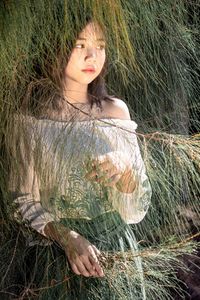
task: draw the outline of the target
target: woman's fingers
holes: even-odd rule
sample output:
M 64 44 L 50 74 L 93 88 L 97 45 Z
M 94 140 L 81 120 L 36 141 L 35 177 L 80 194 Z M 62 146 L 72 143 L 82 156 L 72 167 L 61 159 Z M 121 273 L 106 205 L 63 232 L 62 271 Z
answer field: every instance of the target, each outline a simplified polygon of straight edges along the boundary
M 76 266 L 79 272 L 86 277 L 92 276 L 91 275 L 87 270 L 84 264 L 78 256 L 76 259 Z
M 96 272 L 97 276 L 101 276 L 100 277 L 104 276 L 103 269 L 101 267 L 97 258 L 96 259 L 92 256 L 89 256 L 90 260 L 93 265 L 93 268 Z
M 97 256 L 100 255 L 100 251 L 93 245 L 90 250 L 90 253 L 87 258 L 87 256 L 83 256 L 83 262 L 87 269 L 91 274 L 91 275 L 96 276 L 104 276 L 103 270 L 102 269 L 99 263 Z
M 115 185 L 120 179 L 122 175 L 121 174 L 111 173 L 110 174 L 110 175 L 105 177 L 97 178 L 96 181 L 103 184 L 103 185 L 107 186 L 111 186 L 111 187 Z
M 77 267 L 75 263 L 71 263 L 70 261 L 71 267 L 72 269 L 75 274 L 80 275 L 82 274 L 79 272 Z
M 97 246 L 92 245 L 92 247 L 96 255 L 98 256 L 102 253 L 95 247 Z
M 113 186 L 120 180 L 121 176 L 120 174 L 115 174 L 117 175 L 112 176 L 109 183 L 108 181 L 106 184 L 106 186 Z
M 97 165 L 93 165 L 92 171 L 91 171 L 84 176 L 89 180 L 93 179 L 96 175 L 99 175 L 99 177 L 104 177 L 104 175 L 114 169 L 115 169 L 115 166 L 112 166 L 114 165 L 109 162 L 111 161 L 106 161 Z
M 69 262 L 74 273 L 78 275 L 82 275 L 86 277 L 93 276 L 97 277 L 101 277 L 105 275 L 104 274 L 99 262 L 98 257 L 101 253 L 100 252 L 97 248 L 82 237 L 80 235 L 79 240 L 80 238 L 79 244 L 74 247 L 69 247 L 66 252 Z
M 98 275 L 102 277 L 103 276 L 105 276 L 103 270 L 100 265 L 98 259 L 97 260 L 97 261 L 93 263 L 95 264 L 93 264 L 95 268 Z M 97 256 L 97 257 L 102 253 L 93 245 L 92 247 L 94 251 Z
M 109 159 L 106 160 L 102 162 L 98 162 L 97 164 L 97 161 L 95 165 L 93 162 L 93 168 L 98 170 L 98 169 L 102 170 L 106 170 L 107 169 L 111 166 L 113 166 L 113 165 Z
M 95 256 L 95 252 L 94 254 L 89 254 L 88 259 L 89 257 L 89 260 L 92 265 L 93 266 L 97 261 L 98 263 L 98 259 L 96 255 Z M 94 270 L 94 267 L 93 268 Z
M 107 170 L 106 175 L 106 179 L 104 180 L 109 180 L 109 182 L 115 182 L 117 179 L 118 181 L 121 176 L 120 172 L 117 172 L 115 168 L 111 168 L 113 169 Z
M 97 274 L 101 277 L 105 276 L 102 268 L 99 263 L 100 262 L 96 262 L 95 264 L 94 262 L 95 271 L 96 269 Z
M 99 263 L 90 261 L 88 257 L 86 256 L 79 256 L 81 257 L 77 257 L 75 262 L 70 262 L 72 269 L 76 275 L 82 275 L 86 277 L 93 276 L 103 276 L 103 273 L 99 267 Z
M 102 171 L 96 172 L 98 171 L 95 171 L 91 173 L 86 175 L 86 178 L 89 180 L 96 180 L 98 182 L 107 182 L 109 180 L 114 181 L 112 180 L 116 178 L 114 177 L 118 175 L 118 179 L 116 180 L 119 180 L 120 176 L 121 176 L 119 170 L 118 172 L 115 167 L 114 169 L 113 167 L 109 169 L 105 169 L 102 173 Z
M 82 262 L 84 265 L 86 269 L 92 276 L 95 275 L 95 268 L 92 261 L 89 259 L 90 255 L 89 257 L 85 256 L 82 256 L 80 257 Z

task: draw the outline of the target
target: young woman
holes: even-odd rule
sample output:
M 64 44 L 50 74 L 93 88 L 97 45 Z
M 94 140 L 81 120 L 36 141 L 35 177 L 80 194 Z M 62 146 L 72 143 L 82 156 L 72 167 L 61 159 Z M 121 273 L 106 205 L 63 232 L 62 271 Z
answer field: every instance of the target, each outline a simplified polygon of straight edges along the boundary
M 60 93 L 54 99 L 55 103 L 51 103 L 41 111 L 41 115 L 37 118 L 30 114 L 16 118 L 22 122 L 22 132 L 18 127 L 15 135 L 18 139 L 16 153 L 18 163 L 11 177 L 12 189 L 15 193 L 15 202 L 18 206 L 17 211 L 29 225 L 43 236 L 48 245 L 38 246 L 36 252 L 33 245 L 27 249 L 36 256 L 26 262 L 26 274 L 29 285 L 36 287 L 35 292 L 40 288 L 39 299 L 145 299 L 145 290 L 141 262 L 137 254 L 137 244 L 129 224 L 138 223 L 144 218 L 150 202 L 151 190 L 135 134 L 136 123 L 130 119 L 129 111 L 125 102 L 107 95 L 103 78 L 106 56 L 106 44 L 105 37 L 101 28 L 97 23 L 90 21 L 80 32 L 67 63 L 62 72 Z M 41 259 L 46 262 L 40 267 Z M 34 263 L 36 267 L 28 269 Z

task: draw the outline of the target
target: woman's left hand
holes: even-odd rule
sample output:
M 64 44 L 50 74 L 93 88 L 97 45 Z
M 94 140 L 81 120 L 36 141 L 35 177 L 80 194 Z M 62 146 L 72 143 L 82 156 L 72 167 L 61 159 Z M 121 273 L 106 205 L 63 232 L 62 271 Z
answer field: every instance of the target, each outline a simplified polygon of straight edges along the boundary
M 131 167 L 128 159 L 123 152 L 119 151 L 115 151 L 102 155 L 101 155 L 89 162 L 91 166 L 90 170 L 92 170 L 84 176 L 89 180 L 94 181 L 101 183 L 102 183 L 107 186 L 113 186 L 119 181 L 121 177 L 124 173 L 129 171 Z

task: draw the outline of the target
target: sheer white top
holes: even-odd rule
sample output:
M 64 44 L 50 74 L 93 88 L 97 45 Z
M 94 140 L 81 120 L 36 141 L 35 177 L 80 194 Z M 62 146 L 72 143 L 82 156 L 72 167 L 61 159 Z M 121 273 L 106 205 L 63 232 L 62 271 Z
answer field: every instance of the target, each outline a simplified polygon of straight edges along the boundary
M 28 160 L 22 149 L 22 161 L 24 161 L 25 173 L 21 175 L 21 182 L 17 188 L 19 193 L 15 200 L 18 206 L 17 210 L 21 215 L 24 220 L 28 220 L 32 228 L 44 235 L 44 228 L 47 223 L 51 221 L 58 221 L 62 218 L 78 218 L 91 219 L 101 214 L 111 211 L 118 211 L 126 223 L 138 223 L 143 219 L 149 207 L 151 195 L 151 187 L 146 172 L 144 162 L 141 155 L 136 133 L 137 124 L 131 120 L 124 120 L 111 118 L 103 119 L 86 120 L 73 122 L 66 122 L 43 119 L 28 118 L 25 123 L 29 139 L 29 152 L 31 157 Z M 91 159 L 112 152 L 120 159 L 124 156 L 128 157 L 135 176 L 136 184 L 135 190 L 131 193 L 122 193 L 115 187 L 106 187 L 96 182 L 87 180 L 85 177 L 87 164 Z

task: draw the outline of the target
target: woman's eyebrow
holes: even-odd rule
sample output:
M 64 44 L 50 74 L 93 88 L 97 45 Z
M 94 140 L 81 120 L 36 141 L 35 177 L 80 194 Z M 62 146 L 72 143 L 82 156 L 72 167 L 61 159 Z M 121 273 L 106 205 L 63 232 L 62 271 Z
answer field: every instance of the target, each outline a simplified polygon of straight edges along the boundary
M 103 38 L 97 38 L 96 41 L 100 41 L 105 42 L 105 39 Z M 82 37 L 78 37 L 77 40 L 82 40 L 86 41 L 87 39 Z
M 103 38 L 98 38 L 97 41 L 100 41 L 105 42 L 105 39 Z

